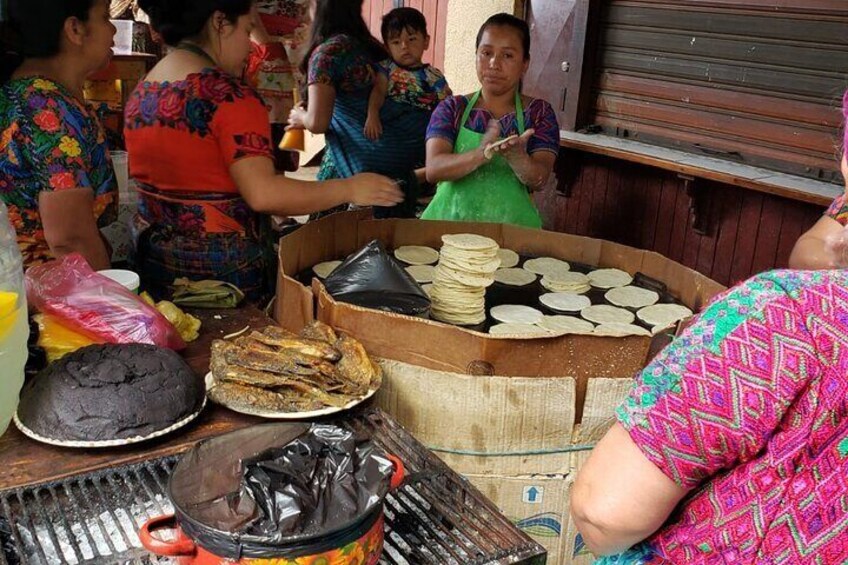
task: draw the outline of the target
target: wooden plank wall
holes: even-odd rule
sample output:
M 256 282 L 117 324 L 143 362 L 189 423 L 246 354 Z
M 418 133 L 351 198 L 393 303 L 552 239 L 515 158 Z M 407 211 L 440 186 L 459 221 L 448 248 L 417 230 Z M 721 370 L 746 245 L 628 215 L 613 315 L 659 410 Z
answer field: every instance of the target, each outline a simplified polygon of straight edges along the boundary
M 395 0 L 367 0 L 363 5 L 363 16 L 375 38 L 382 40 L 380 29 L 383 15 L 389 12 L 397 5 L 414 8 L 422 12 L 426 19 L 431 40 L 429 49 L 424 53 L 423 62 L 431 64 L 440 69 L 444 69 L 445 53 L 445 38 L 447 18 L 447 6 L 448 0 L 403 0 L 399 3 Z
M 561 166 L 576 167 L 568 191 L 562 185 L 558 191 L 554 180 L 537 199 L 547 229 L 609 240 L 639 248 L 655 251 L 698 271 L 725 285 L 729 285 L 762 271 L 785 266 L 796 239 L 817 221 L 823 211 L 822 207 L 713 182 L 696 180 L 698 189 L 704 191 L 705 233 L 701 234 L 693 226 L 694 217 L 690 209 L 691 202 L 682 180 L 674 173 L 597 155 L 569 152 L 569 161 L 561 160 Z
M 593 89 L 593 107 L 588 122 L 601 126 L 606 133 L 828 181 L 840 182 L 836 158 L 841 144 L 841 99 L 847 85 L 845 72 L 848 67 L 848 2 L 837 0 L 784 0 L 778 3 L 722 2 L 698 0 L 612 0 L 603 3 L 599 21 L 600 33 Z

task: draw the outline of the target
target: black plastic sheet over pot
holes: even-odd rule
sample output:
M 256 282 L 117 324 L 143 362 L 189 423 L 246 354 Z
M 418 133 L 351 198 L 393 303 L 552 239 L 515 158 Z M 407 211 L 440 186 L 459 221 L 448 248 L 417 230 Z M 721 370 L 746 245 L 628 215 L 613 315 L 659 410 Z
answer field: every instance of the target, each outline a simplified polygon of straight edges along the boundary
M 336 300 L 364 307 L 414 316 L 425 317 L 429 316 L 430 300 L 421 287 L 395 258 L 388 254 L 381 242 L 375 240 L 347 258 L 324 282 L 327 291 Z
M 285 547 L 288 555 L 309 554 L 332 549 L 339 540 L 354 539 L 368 530 L 382 513 L 382 502 L 389 489 L 394 464 L 370 440 L 333 425 L 269 424 L 238 431 L 198 444 L 181 459 L 171 477 L 169 490 L 181 529 L 206 550 L 227 558 L 276 556 Z

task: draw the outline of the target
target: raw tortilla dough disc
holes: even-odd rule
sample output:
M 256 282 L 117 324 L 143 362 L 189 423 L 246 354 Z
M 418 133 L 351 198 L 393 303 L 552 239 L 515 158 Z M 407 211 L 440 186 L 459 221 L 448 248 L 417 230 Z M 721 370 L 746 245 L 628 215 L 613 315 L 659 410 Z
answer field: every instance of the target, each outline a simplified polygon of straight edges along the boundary
M 447 234 L 442 236 L 442 240 L 445 245 L 462 250 L 471 251 L 485 251 L 490 250 L 496 252 L 499 247 L 495 241 L 487 237 L 474 234 Z
M 607 301 L 616 306 L 630 308 L 641 308 L 655 304 L 659 299 L 659 294 L 653 291 L 634 286 L 626 286 L 610 289 L 604 294 Z
M 597 335 L 616 337 L 622 337 L 632 335 L 649 336 L 653 335 L 643 327 L 632 324 L 614 323 L 605 323 L 596 327 L 593 333 Z
M 490 310 L 491 317 L 496 320 L 503 323 L 531 324 L 535 324 L 539 322 L 543 319 L 544 315 L 541 311 L 531 307 L 520 305 L 501 305 L 495 307 Z
M 504 336 L 508 335 L 526 337 L 536 337 L 549 336 L 552 334 L 544 328 L 533 324 L 515 323 L 502 323 L 492 326 L 489 330 L 489 335 L 497 335 Z
M 631 275 L 619 269 L 609 268 L 611 269 L 600 269 L 590 272 L 588 275 L 591 285 L 597 288 L 607 289 L 629 285 L 633 279 Z
M 693 312 L 688 308 L 684 306 L 675 304 L 656 304 L 640 309 L 637 313 L 640 320 L 654 328 L 655 332 L 664 329 L 681 320 L 683 320 L 693 315 Z
M 546 316 L 537 324 L 541 327 L 552 332 L 559 334 L 573 333 L 588 334 L 592 333 L 594 329 L 594 324 L 573 316 L 558 316 Z
M 428 283 L 434 281 L 435 271 L 435 267 L 428 265 L 414 265 L 412 266 L 406 267 L 406 271 L 419 283 Z
M 607 305 L 593 305 L 581 310 L 581 316 L 585 319 L 598 324 L 617 323 L 631 324 L 635 319 L 635 315 L 631 312 L 625 309 Z
M 313 267 L 313 271 L 319 279 L 325 279 L 343 262 L 335 260 L 336 261 L 328 261 L 317 264 Z
M 484 156 L 488 161 L 493 157 L 494 153 L 494 149 L 520 136 L 514 134 L 503 139 L 496 141 L 492 143 L 488 144 L 484 150 Z
M 515 251 L 508 249 L 500 248 L 497 254 L 499 259 L 501 260 L 500 268 L 512 268 L 517 266 L 520 260 L 520 256 Z
M 511 286 L 525 286 L 534 282 L 537 278 L 535 274 L 520 268 L 501 268 L 494 272 L 494 280 L 500 283 Z
M 559 259 L 548 257 L 542 257 L 540 258 L 528 259 L 523 266 L 524 269 L 536 274 L 543 275 L 548 275 L 564 273 L 570 271 L 570 265 L 565 261 Z
M 587 297 L 580 294 L 561 292 L 549 293 L 541 295 L 539 300 L 544 305 L 553 310 L 560 312 L 578 312 L 591 305 L 591 300 Z
M 429 296 L 431 296 L 431 292 L 432 290 L 433 284 L 426 284 L 422 285 L 422 290 Z
M 397 259 L 409 265 L 432 265 L 438 262 L 440 256 L 438 251 L 432 248 L 424 246 L 403 246 L 395 249 L 394 254 Z

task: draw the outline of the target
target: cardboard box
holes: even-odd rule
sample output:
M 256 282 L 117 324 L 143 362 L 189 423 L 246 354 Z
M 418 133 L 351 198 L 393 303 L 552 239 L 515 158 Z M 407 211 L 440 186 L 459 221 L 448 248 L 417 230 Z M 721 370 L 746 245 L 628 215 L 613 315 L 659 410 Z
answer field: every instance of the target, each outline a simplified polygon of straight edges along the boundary
M 383 360 L 384 384 L 375 398 L 379 406 L 391 414 L 420 441 L 431 449 L 456 471 L 464 475 L 514 523 L 546 548 L 550 565 L 593 563 L 591 554 L 574 555 L 577 532 L 570 518 L 570 487 L 594 445 L 614 421 L 614 409 L 630 390 L 630 379 L 589 379 L 582 422 L 576 425 L 576 378 L 479 377 L 446 373 L 394 361 Z
M 466 374 L 471 365 L 481 361 L 490 364 L 495 375 L 547 377 L 568 376 L 576 378 L 577 416 L 579 421 L 588 378 L 628 378 L 643 366 L 650 346 L 650 337 L 632 336 L 620 338 L 578 335 L 531 339 L 501 339 L 439 322 L 367 309 L 335 301 L 316 280 L 310 290 L 292 277 L 319 262 L 344 258 L 376 238 L 390 248 L 412 244 L 441 248 L 441 235 L 448 233 L 476 233 L 490 237 L 501 245 L 524 255 L 551 256 L 592 265 L 621 268 L 631 273 L 641 272 L 666 284 L 670 292 L 688 306 L 697 310 L 724 287 L 702 275 L 658 254 L 595 239 L 499 224 L 401 220 L 368 220 L 364 211 L 332 215 L 308 224 L 279 241 L 279 272 L 275 318 L 285 327 L 296 331 L 310 320 L 317 318 L 357 337 L 373 355 L 438 370 Z

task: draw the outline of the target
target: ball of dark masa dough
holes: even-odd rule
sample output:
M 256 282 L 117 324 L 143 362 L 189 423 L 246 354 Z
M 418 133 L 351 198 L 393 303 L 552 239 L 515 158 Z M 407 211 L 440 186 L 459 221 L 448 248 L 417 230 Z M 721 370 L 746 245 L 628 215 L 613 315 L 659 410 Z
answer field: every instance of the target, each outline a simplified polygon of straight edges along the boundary
M 63 441 L 105 441 L 146 436 L 169 427 L 200 409 L 205 393 L 204 385 L 180 356 L 171 350 L 143 344 L 92 345 L 67 355 L 42 371 L 23 388 L 17 414 L 25 427 L 46 438 Z

